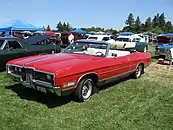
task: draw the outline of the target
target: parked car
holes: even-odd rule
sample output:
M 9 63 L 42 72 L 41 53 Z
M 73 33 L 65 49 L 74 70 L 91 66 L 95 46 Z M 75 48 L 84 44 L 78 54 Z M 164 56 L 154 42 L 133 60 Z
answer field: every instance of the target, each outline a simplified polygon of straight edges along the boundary
M 173 33 L 172 35 L 168 34 L 161 34 L 163 35 L 159 35 L 157 38 L 157 44 L 159 45 L 164 44 L 168 44 L 172 42 L 173 40 Z
M 166 57 L 167 53 L 169 53 L 171 48 L 173 48 L 173 35 L 171 36 L 170 34 L 170 36 L 167 34 L 163 34 L 157 37 L 157 43 L 155 49 L 155 54 L 161 58 L 168 59 Z
M 111 36 L 110 35 L 106 35 L 102 34 L 103 35 L 89 35 L 87 39 L 88 40 L 93 40 L 100 41 L 104 41 L 110 44 L 111 48 L 114 48 L 115 42 L 115 40 L 111 38 Z
M 168 44 L 158 44 L 155 49 L 155 53 L 158 57 L 159 55 L 159 59 L 160 58 L 168 59 L 167 58 L 168 53 L 170 53 L 170 49 L 173 48 L 173 42 L 172 42 Z
M 145 39 L 136 34 L 128 36 L 121 36 L 121 35 L 117 37 L 115 41 L 115 45 L 117 46 L 117 49 L 121 49 L 125 48 L 130 50 L 131 49 L 135 49 L 136 51 L 145 52 L 148 50 L 148 44 L 149 43 L 145 42 Z
M 60 52 L 61 50 L 59 46 L 60 45 L 50 44 L 52 43 L 48 44 L 43 40 L 45 40 L 49 37 L 41 36 L 39 36 L 39 39 L 36 35 L 37 38 L 35 38 L 35 36 L 32 37 L 28 39 L 25 39 L 25 40 L 13 37 L 11 38 L 0 38 L 0 61 L 1 59 L 0 65 L 0 69 L 4 69 L 7 62 L 10 60 L 17 58 L 28 56 L 40 54 L 43 54 L 52 53 L 53 50 L 56 53 Z
M 11 77 L 15 81 L 19 82 L 25 86 L 45 93 L 50 92 L 55 93 L 59 96 L 73 94 L 76 99 L 81 102 L 86 101 L 90 99 L 93 92 L 93 88 L 112 81 L 131 75 L 135 78 L 139 78 L 144 72 L 144 68 L 149 65 L 151 59 L 151 55 L 147 52 L 132 52 L 121 50 L 114 50 L 110 49 L 110 44 L 105 42 L 94 41 L 84 40 L 78 40 L 73 43 L 66 48 L 63 52 L 56 54 L 41 55 L 33 56 L 12 60 L 7 63 L 7 72 Z

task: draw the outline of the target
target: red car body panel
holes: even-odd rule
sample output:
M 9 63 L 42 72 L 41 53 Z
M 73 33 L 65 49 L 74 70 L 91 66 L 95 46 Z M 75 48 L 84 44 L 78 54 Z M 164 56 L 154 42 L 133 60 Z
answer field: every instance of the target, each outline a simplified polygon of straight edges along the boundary
M 71 88 L 75 88 L 81 77 L 87 74 L 88 74 L 92 73 L 97 75 L 99 80 L 99 81 L 103 80 L 129 72 L 134 71 L 141 62 L 145 65 L 149 64 L 151 61 L 151 56 L 149 53 L 139 52 L 134 52 L 126 56 L 124 56 L 113 58 L 106 58 L 87 55 L 81 54 L 63 53 L 44 55 L 32 56 L 13 60 L 8 62 L 7 64 L 10 64 L 19 66 L 30 67 L 40 71 L 52 73 L 55 75 L 55 79 L 54 86 L 60 86 L 62 91 L 67 90 Z M 72 81 L 76 82 L 74 86 L 72 86 L 64 88 L 61 86 L 65 83 L 70 82 Z

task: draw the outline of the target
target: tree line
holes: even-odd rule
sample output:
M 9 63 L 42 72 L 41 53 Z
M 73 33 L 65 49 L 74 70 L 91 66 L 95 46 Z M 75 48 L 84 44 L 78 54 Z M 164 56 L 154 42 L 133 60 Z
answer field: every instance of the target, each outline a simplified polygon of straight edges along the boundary
M 173 26 L 171 22 L 172 21 L 166 21 L 166 18 L 164 13 L 161 14 L 157 13 L 153 18 L 153 19 L 150 17 L 148 17 L 144 23 L 142 23 L 139 16 L 138 15 L 136 19 L 135 20 L 133 15 L 131 12 L 128 16 L 127 21 L 126 19 L 125 24 L 128 26 L 123 27 L 122 31 L 128 31 L 136 33 L 147 32 L 152 32 L 157 34 L 173 32 Z
M 97 32 L 101 31 L 104 32 L 109 32 L 115 34 L 121 31 L 126 31 L 136 33 L 148 32 L 152 32 L 157 34 L 173 32 L 173 23 L 172 25 L 171 21 L 166 21 L 166 18 L 164 13 L 161 14 L 157 13 L 153 18 L 149 17 L 146 19 L 144 23 L 142 23 L 139 16 L 135 17 L 137 18 L 135 19 L 133 14 L 131 12 L 128 16 L 126 21 L 125 22 L 126 26 L 121 30 L 118 31 L 118 30 L 112 28 L 108 29 L 103 28 L 99 27 L 84 28 L 80 28 L 83 30 L 88 32 L 92 31 Z M 53 30 L 53 31 L 64 32 L 69 32 L 75 29 L 75 28 L 72 27 L 69 22 L 63 22 L 59 21 L 57 24 L 56 29 L 58 30 Z M 48 31 L 52 31 L 49 25 L 45 28 L 44 26 L 44 29 Z

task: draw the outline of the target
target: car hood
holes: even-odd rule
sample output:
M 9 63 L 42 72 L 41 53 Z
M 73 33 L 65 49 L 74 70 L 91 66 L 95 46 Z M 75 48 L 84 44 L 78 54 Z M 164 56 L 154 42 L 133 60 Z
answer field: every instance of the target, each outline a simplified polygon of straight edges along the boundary
M 62 70 L 76 66 L 77 66 L 81 67 L 83 64 L 90 63 L 93 61 L 95 61 L 101 58 L 102 57 L 98 57 L 86 55 L 81 54 L 63 53 L 58 53 L 58 54 L 40 55 L 36 56 L 32 56 L 18 59 L 8 62 L 8 64 L 14 64 L 20 66 L 35 68 L 37 70 L 53 73 L 57 72 L 58 71 Z

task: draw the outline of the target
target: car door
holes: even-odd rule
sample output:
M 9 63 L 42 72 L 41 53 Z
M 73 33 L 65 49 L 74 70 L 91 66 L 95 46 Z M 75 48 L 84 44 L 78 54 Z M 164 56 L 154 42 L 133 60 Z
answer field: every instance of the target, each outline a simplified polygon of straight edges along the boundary
M 136 38 L 133 38 L 135 39 L 128 41 L 130 42 L 126 42 L 126 44 L 125 48 L 135 48 L 136 44 Z
M 111 58 L 106 58 L 105 61 L 105 65 L 106 67 L 102 70 L 101 74 L 100 78 L 101 76 L 101 79 L 111 79 L 119 76 L 128 74 L 129 73 L 131 68 L 130 67 L 130 60 L 131 60 L 129 55 L 125 56 L 123 56 Z
M 27 55 L 26 51 L 25 50 L 19 42 L 15 40 L 10 40 L 6 42 L 6 44 L 3 49 L 1 55 L 1 57 L 5 57 L 2 59 L 2 63 L 5 68 L 5 64 L 9 61 L 13 59 L 23 57 Z

